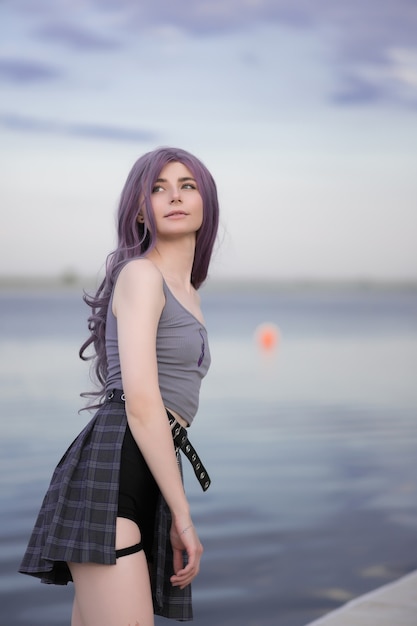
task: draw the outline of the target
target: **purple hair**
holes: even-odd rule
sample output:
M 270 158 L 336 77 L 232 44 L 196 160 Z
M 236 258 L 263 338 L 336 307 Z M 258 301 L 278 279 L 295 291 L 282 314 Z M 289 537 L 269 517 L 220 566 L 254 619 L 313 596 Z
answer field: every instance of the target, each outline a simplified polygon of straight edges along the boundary
M 99 398 L 99 403 L 86 408 L 98 407 L 104 395 L 107 375 L 107 361 L 105 347 L 105 337 L 107 310 L 115 281 L 122 267 L 129 259 L 138 258 L 152 250 L 156 242 L 156 228 L 151 201 L 152 189 L 161 171 L 168 163 L 179 162 L 186 166 L 196 180 L 203 202 L 203 219 L 202 224 L 196 235 L 196 245 L 191 277 L 192 284 L 197 290 L 206 279 L 218 227 L 219 213 L 217 190 L 213 177 L 201 161 L 186 150 L 164 147 L 145 154 L 136 161 L 129 174 L 121 194 L 117 217 L 118 242 L 117 247 L 107 258 L 105 277 L 94 296 L 84 295 L 85 302 L 91 307 L 92 311 L 88 319 L 89 336 L 80 349 L 79 355 L 82 360 L 92 360 L 92 374 L 100 386 L 101 390 L 80 394 Z M 137 219 L 140 210 L 143 214 L 145 223 L 139 223 Z M 93 344 L 95 354 L 87 356 L 86 351 Z

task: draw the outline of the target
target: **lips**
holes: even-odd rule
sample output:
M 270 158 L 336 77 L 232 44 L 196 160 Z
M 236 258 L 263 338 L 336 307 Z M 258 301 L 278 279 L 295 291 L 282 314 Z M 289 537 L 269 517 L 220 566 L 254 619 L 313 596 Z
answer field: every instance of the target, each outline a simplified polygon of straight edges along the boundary
M 188 215 L 183 211 L 179 210 L 174 210 L 165 215 L 165 217 L 182 216 Z

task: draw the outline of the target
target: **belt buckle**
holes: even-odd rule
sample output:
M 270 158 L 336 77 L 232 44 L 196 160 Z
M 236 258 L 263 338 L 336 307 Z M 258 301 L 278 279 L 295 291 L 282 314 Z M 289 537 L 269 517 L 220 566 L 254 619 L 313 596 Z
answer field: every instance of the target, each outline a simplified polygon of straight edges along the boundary
M 176 422 L 173 429 L 172 430 L 174 439 L 181 434 L 181 431 L 183 427 L 177 422 Z

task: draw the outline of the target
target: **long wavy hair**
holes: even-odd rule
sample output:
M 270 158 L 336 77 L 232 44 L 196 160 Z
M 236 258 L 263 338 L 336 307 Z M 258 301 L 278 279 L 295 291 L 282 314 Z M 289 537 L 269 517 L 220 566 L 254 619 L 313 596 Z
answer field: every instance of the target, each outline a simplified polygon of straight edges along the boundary
M 85 407 L 90 409 L 100 406 L 104 397 L 107 374 L 107 363 L 105 341 L 107 311 L 115 281 L 123 265 L 130 259 L 142 257 L 154 248 L 156 241 L 156 226 L 151 201 L 152 189 L 163 168 L 170 162 L 180 162 L 189 169 L 196 181 L 203 201 L 203 219 L 202 224 L 196 235 L 196 245 L 191 277 L 192 284 L 197 290 L 206 279 L 209 265 L 217 233 L 219 220 L 219 209 L 216 185 L 212 175 L 201 161 L 185 150 L 167 147 L 162 147 L 141 156 L 134 164 L 128 176 L 121 194 L 117 216 L 118 243 L 116 249 L 108 255 L 105 268 L 105 276 L 94 296 L 84 293 L 84 300 L 92 309 L 88 321 L 89 336 L 80 348 L 79 355 L 82 360 L 91 362 L 91 377 L 99 388 L 97 391 L 85 392 L 80 396 L 96 398 L 98 402 Z M 141 224 L 137 219 L 140 211 L 145 221 Z M 86 354 L 92 346 L 93 354 Z

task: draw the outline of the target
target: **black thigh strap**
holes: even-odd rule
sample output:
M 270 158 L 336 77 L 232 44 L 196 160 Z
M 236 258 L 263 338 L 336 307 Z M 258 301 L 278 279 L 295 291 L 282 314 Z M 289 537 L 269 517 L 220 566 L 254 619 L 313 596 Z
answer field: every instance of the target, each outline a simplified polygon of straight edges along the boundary
M 136 553 L 142 550 L 143 550 L 143 546 L 141 542 L 129 547 L 117 550 L 116 551 L 116 558 L 118 558 L 132 554 Z

